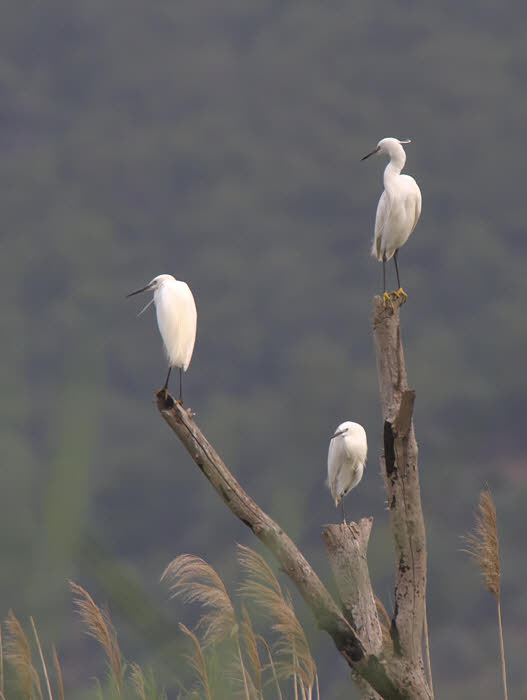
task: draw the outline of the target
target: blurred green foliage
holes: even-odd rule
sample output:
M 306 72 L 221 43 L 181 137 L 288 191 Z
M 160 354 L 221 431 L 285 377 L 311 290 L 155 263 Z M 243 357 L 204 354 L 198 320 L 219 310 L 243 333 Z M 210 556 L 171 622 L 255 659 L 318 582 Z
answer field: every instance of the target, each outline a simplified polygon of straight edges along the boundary
M 0 186 L 2 209 L 0 272 L 3 306 L 0 516 L 0 614 L 34 615 L 43 638 L 55 640 L 63 660 L 66 687 L 82 694 L 94 673 L 91 646 L 82 638 L 72 612 L 65 579 L 75 577 L 109 603 L 126 655 L 154 665 L 166 685 L 182 664 L 176 618 L 191 624 L 188 610 L 168 604 L 158 576 L 172 556 L 187 551 L 206 556 L 229 584 L 235 578 L 234 541 L 252 544 L 251 534 L 224 509 L 156 413 L 150 398 L 163 381 L 165 365 L 153 316 L 134 317 L 138 307 L 123 295 L 164 271 L 189 282 L 198 304 L 198 337 L 184 392 L 202 428 L 248 491 L 294 537 L 325 579 L 330 579 L 320 537 L 320 525 L 338 517 L 323 486 L 328 435 L 345 418 L 361 421 L 369 434 L 370 456 L 365 478 L 347 506 L 354 517 L 375 514 L 370 559 L 375 588 L 388 607 L 392 604 L 392 556 L 377 460 L 381 447 L 377 384 L 369 321 L 372 295 L 380 289 L 381 269 L 368 253 L 384 163 L 358 160 L 383 136 L 410 137 L 407 171 L 415 175 L 423 192 L 423 218 L 400 256 L 402 282 L 410 298 L 401 315 L 409 377 L 417 391 L 416 428 L 421 450 L 421 479 L 429 539 L 431 644 L 436 689 L 441 698 L 495 698 L 499 691 L 493 608 L 469 562 L 459 552 L 458 536 L 471 526 L 471 508 L 486 480 L 495 493 L 502 548 L 504 626 L 512 695 L 526 691 L 521 646 L 527 615 L 523 522 L 527 474 L 524 452 L 526 259 L 523 130 L 527 115 L 524 5 L 517 2 L 372 3 L 199 0 L 177 2 L 26 0 L 4 5 L 0 25 Z M 299 602 L 296 609 L 310 630 L 325 698 L 349 697 L 347 669 Z M 145 606 L 135 621 L 125 597 L 130 589 Z M 163 629 L 156 640 L 147 616 L 173 625 L 173 638 Z

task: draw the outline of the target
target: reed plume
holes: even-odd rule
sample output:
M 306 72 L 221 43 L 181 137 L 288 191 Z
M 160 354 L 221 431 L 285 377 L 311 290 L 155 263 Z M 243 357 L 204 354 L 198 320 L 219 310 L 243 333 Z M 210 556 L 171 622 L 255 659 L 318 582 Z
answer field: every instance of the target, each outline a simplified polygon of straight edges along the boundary
M 170 563 L 162 574 L 161 580 L 168 580 L 172 597 L 181 596 L 185 602 L 198 603 L 212 610 L 201 617 L 198 626 L 203 628 L 203 646 L 212 645 L 237 634 L 238 627 L 234 608 L 222 580 L 215 570 L 209 564 L 199 557 L 193 555 L 185 554 L 179 556 Z
M 187 660 L 198 676 L 207 700 L 212 700 L 211 689 L 204 654 L 197 636 L 182 623 L 179 624 L 180 629 L 191 639 L 193 647 L 193 654 L 187 655 Z
M 240 563 L 246 574 L 246 579 L 241 588 L 241 592 L 256 603 L 267 617 L 274 621 L 272 627 L 280 636 L 275 649 L 285 660 L 278 666 L 281 677 L 292 677 L 295 684 L 298 675 L 301 685 L 310 691 L 313 687 L 316 674 L 316 667 L 303 629 L 295 614 L 291 600 L 284 595 L 278 581 L 271 568 L 263 558 L 250 548 L 238 544 L 238 556 Z
M 147 673 L 136 663 L 131 663 L 128 667 L 128 675 L 129 685 L 137 697 L 141 700 L 167 700 L 166 692 L 158 686 L 151 668 L 148 668 Z M 129 697 L 129 692 L 126 696 Z
M 58 700 L 65 700 L 64 691 L 62 672 L 59 661 L 56 649 L 54 645 L 52 647 L 52 656 L 56 677 L 58 697 Z
M 123 666 L 121 654 L 118 644 L 117 635 L 107 611 L 97 606 L 87 591 L 71 580 L 70 585 L 75 597 L 74 601 L 81 618 L 87 629 L 87 634 L 93 638 L 101 645 L 107 656 L 112 676 L 115 683 L 117 694 L 122 697 L 123 691 Z
M 251 681 L 246 670 L 239 638 L 239 628 L 234 607 L 221 578 L 214 569 L 203 559 L 194 555 L 186 554 L 179 556 L 170 563 L 162 574 L 161 580 L 168 579 L 172 597 L 181 596 L 185 602 L 198 603 L 211 610 L 200 617 L 197 628 L 203 630 L 203 648 L 208 647 L 228 639 L 234 641 L 236 648 L 236 658 L 235 665 L 241 676 L 245 697 L 250 698 L 251 693 L 250 689 Z
M 13 666 L 16 676 L 18 689 L 22 697 L 30 699 L 36 691 L 38 697 L 42 698 L 42 693 L 40 681 L 37 671 L 33 665 L 30 645 L 22 626 L 11 609 L 5 622 L 6 633 L 5 646 L 5 659 Z
M 276 668 L 272 654 L 272 651 L 264 637 L 258 634 L 257 640 L 262 644 L 266 651 L 269 659 L 269 666 L 272 672 L 273 678 L 276 688 L 278 700 L 283 700 Z
M 33 617 L 30 617 L 30 621 L 32 626 L 36 644 L 39 654 L 41 662 L 43 675 L 46 683 L 46 687 L 48 695 L 49 700 L 53 700 L 49 678 L 47 669 L 42 648 L 40 641 L 35 623 Z
M 132 686 L 140 700 L 147 700 L 146 684 L 144 674 L 140 666 L 136 663 L 132 663 L 130 667 L 130 678 Z
M 475 517 L 476 524 L 473 532 L 461 537 L 466 543 L 466 548 L 461 550 L 469 554 L 479 567 L 485 588 L 494 596 L 497 604 L 500 653 L 504 698 L 508 700 L 507 684 L 501 613 L 501 575 L 496 511 L 491 492 L 488 486 L 480 494 L 479 502 Z
M 245 651 L 254 679 L 254 685 L 259 696 L 262 696 L 262 665 L 258 650 L 258 644 L 256 635 L 254 631 L 251 619 L 245 606 L 242 604 L 242 619 L 240 627 L 241 634 L 241 638 L 244 644 Z

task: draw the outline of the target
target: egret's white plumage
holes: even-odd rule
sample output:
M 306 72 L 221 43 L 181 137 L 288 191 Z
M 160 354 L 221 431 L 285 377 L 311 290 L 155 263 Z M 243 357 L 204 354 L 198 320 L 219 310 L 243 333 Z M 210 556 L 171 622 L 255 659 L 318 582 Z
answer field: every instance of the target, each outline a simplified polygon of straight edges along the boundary
M 148 285 L 128 295 L 131 296 L 144 291 L 154 291 L 153 298 L 143 311 L 151 304 L 155 304 L 158 325 L 169 364 L 169 371 L 165 385 L 166 390 L 171 367 L 180 367 L 180 400 L 181 398 L 181 370 L 186 371 L 190 363 L 195 343 L 197 322 L 197 313 L 194 298 L 190 289 L 186 283 L 175 279 L 172 275 L 163 274 L 154 278 Z
M 421 191 L 413 177 L 401 173 L 406 161 L 406 154 L 401 144 L 410 141 L 400 141 L 394 138 L 383 138 L 377 145 L 376 149 L 362 158 L 363 160 L 374 154 L 384 154 L 389 156 L 390 160 L 384 171 L 384 190 L 379 200 L 376 214 L 374 238 L 372 249 L 372 254 L 380 261 L 384 263 L 395 255 L 395 263 L 399 288 L 400 284 L 397 262 L 397 252 L 404 244 L 414 230 L 421 213 L 422 203 Z
M 345 495 L 359 483 L 362 478 L 367 455 L 367 439 L 365 430 L 359 423 L 347 421 L 338 426 L 329 443 L 328 460 L 328 484 L 336 507 L 340 503 Z

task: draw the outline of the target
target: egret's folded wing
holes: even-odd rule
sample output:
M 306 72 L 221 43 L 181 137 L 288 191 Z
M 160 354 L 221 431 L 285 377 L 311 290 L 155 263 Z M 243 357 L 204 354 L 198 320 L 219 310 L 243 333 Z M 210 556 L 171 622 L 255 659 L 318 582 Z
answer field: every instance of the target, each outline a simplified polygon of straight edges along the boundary
M 411 231 L 412 233 L 420 217 L 422 208 L 422 196 L 419 188 L 416 182 L 415 186 L 416 188 L 414 203 L 414 219 Z
M 382 235 L 384 231 L 389 213 L 389 199 L 386 191 L 383 191 L 378 203 L 375 222 L 374 242 L 372 248 L 372 255 L 376 257 L 380 261 L 382 261 L 383 254 L 381 249 Z
M 340 474 L 346 459 L 344 444 L 342 440 L 338 438 L 336 438 L 330 441 L 328 456 L 328 485 L 336 504 L 339 502 L 338 495 L 338 487 L 340 480 Z

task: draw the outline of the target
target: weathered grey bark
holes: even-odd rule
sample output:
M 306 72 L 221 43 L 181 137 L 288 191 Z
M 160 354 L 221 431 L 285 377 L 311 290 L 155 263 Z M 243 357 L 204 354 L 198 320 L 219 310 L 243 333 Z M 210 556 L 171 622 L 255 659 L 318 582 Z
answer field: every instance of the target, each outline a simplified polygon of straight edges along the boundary
M 408 386 L 399 322 L 400 300 L 394 301 L 394 309 L 384 308 L 380 297 L 375 297 L 374 302 L 373 329 L 384 426 L 384 454 L 381 460 L 381 467 L 387 493 L 387 499 L 396 560 L 395 583 L 395 607 L 391 631 L 395 652 L 422 669 L 422 646 L 426 585 L 426 542 L 424 521 L 421 504 L 417 458 L 418 452 L 412 418 L 415 393 Z
M 342 601 L 342 612 L 305 558 L 288 536 L 245 492 L 199 429 L 192 416 L 163 391 L 157 393 L 158 410 L 177 435 L 197 465 L 229 508 L 269 548 L 311 609 L 320 627 L 330 634 L 337 648 L 351 668 L 354 679 L 358 681 L 362 698 L 393 700 L 429 700 L 430 694 L 422 665 L 421 648 L 426 578 L 426 547 L 417 471 L 417 446 L 413 430 L 412 415 L 414 393 L 408 389 L 399 328 L 399 302 L 394 300 L 394 308 L 383 309 L 380 297 L 375 297 L 373 324 L 383 411 L 385 455 L 382 460 L 397 560 L 395 608 L 391 631 L 393 641 L 383 642 L 366 560 L 366 551 L 372 520 L 348 526 L 326 526 L 324 537 Z
M 373 521 L 372 517 L 361 519 L 359 523 L 339 524 L 326 525 L 323 529 L 323 536 L 332 570 L 336 581 L 343 613 L 364 643 L 375 654 L 380 654 L 382 650 L 383 638 L 367 563 L 367 549 Z M 359 690 L 361 700 L 382 700 L 380 695 L 374 691 L 369 683 L 353 670 L 352 676 Z
M 356 631 L 358 635 L 373 653 L 378 654 L 382 646 L 382 634 L 377 613 L 374 593 L 372 589 L 367 561 L 367 548 L 374 518 L 364 518 L 357 523 L 326 525 L 322 532 L 331 566 L 338 588 L 342 610 L 346 618 Z

